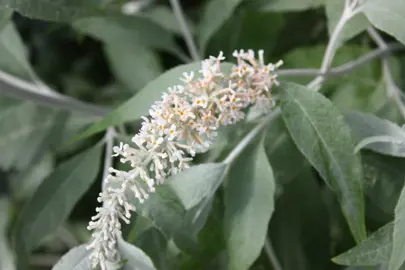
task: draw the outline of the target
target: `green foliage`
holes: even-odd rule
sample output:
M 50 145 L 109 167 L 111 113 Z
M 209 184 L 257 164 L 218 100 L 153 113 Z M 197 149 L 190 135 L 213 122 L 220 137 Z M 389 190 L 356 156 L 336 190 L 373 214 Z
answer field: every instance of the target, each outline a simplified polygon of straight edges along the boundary
M 22 211 L 15 228 L 15 244 L 18 251 L 19 249 L 19 258 L 18 262 L 21 268 L 25 268 L 27 263 L 26 260 L 31 250 L 35 248 L 43 238 L 58 228 L 61 224 L 68 216 L 74 206 L 90 186 L 95 179 L 100 165 L 100 159 L 101 149 L 100 145 L 96 145 L 91 149 L 58 166 L 52 174 L 44 180 L 30 199 Z
M 272 169 L 267 159 L 262 142 L 262 139 L 243 152 L 230 169 L 229 180 L 227 183 L 225 191 L 225 212 L 224 216 L 225 230 L 225 239 L 227 244 L 229 261 L 228 264 L 229 269 L 248 269 L 260 254 L 266 238 L 267 228 L 272 214 L 274 210 L 274 203 L 275 183 Z
M 335 107 L 326 98 L 319 94 L 301 86 L 290 83 L 284 83 L 281 97 L 282 101 L 281 108 L 283 118 L 290 133 L 294 141 L 300 150 L 309 161 L 316 169 L 329 186 L 335 191 L 341 204 L 342 208 L 356 241 L 361 242 L 366 236 L 364 216 L 363 188 L 361 180 L 363 177 L 362 169 L 359 157 L 353 153 L 354 147 L 349 128 L 344 121 L 343 117 Z
M 201 47 L 201 51 L 204 51 L 210 39 L 226 20 L 230 18 L 232 14 L 240 3 L 243 1 L 241 0 L 210 0 L 204 9 L 203 17 L 202 17 L 198 32 L 199 43 Z
M 389 258 L 392 248 L 392 238 L 393 224 L 389 223 L 372 234 L 365 240 L 354 248 L 332 259 L 334 262 L 345 265 L 362 266 L 371 266 L 379 264 L 384 264 L 388 262 Z
M 393 36 L 405 45 L 405 19 L 403 15 L 405 11 L 405 3 L 400 0 L 369 0 L 364 3 L 361 9 L 372 23 L 379 29 L 388 33 Z
M 381 119 L 371 114 L 367 114 L 359 112 L 351 112 L 346 115 L 346 120 L 351 127 L 354 134 L 355 134 L 356 138 L 359 143 L 357 147 L 358 149 L 363 148 L 367 148 L 383 154 L 400 157 L 404 157 L 405 153 L 404 148 L 405 130 L 398 126 L 398 125 L 387 120 Z
M 405 189 L 402 189 L 400 197 L 399 197 L 397 205 L 395 209 L 395 216 L 393 234 L 392 233 L 393 240 L 393 244 L 391 256 L 389 262 L 389 270 L 398 270 L 405 261 L 404 251 L 405 245 L 405 235 L 402 230 L 404 226 L 405 212 Z
M 33 2 L 28 0 L 0 0 L 0 6 L 4 8 L 10 8 L 20 13 L 25 16 L 45 20 L 68 21 L 83 17 L 95 15 L 101 12 L 101 8 L 97 5 L 95 1 L 90 1 L 84 4 L 80 1 L 76 0 L 64 0 L 55 2 L 51 0 L 41 0 Z
M 291 270 L 358 270 L 405 269 L 405 230 L 404 222 L 405 186 L 405 115 L 404 82 L 405 62 L 401 51 L 405 42 L 405 2 L 401 0 L 242 0 L 172 1 L 70 0 L 0 0 L 0 269 L 67 270 L 91 270 L 87 247 L 91 236 L 86 227 L 98 204 L 96 199 L 109 166 L 126 170 L 128 166 L 111 157 L 111 144 L 127 143 L 136 148 L 131 139 L 141 126 L 139 121 L 170 87 L 180 84 L 184 72 L 198 74 L 202 64 L 190 53 L 190 42 L 195 43 L 201 60 L 223 51 L 226 60 L 220 69 L 231 73 L 234 50 L 265 49 L 264 61 L 276 63 L 280 58 L 285 62 L 279 72 L 280 86 L 271 88 L 276 106 L 269 115 L 261 117 L 254 109 L 247 107 L 245 119 L 238 124 L 221 127 L 208 152 L 194 157 L 190 168 L 170 176 L 142 203 L 127 194 L 136 209 L 127 225 L 122 223 L 122 237 L 116 238 L 122 269 L 203 270 L 209 269 L 250 270 L 276 269 Z M 57 263 L 41 266 L 41 258 L 61 257 Z M 327 74 L 315 80 L 322 65 Z M 171 6 L 176 2 L 181 6 L 180 13 Z M 346 13 L 353 3 L 355 14 Z M 384 54 L 376 52 L 376 48 L 388 50 Z M 376 34 L 369 31 L 371 27 L 377 28 Z

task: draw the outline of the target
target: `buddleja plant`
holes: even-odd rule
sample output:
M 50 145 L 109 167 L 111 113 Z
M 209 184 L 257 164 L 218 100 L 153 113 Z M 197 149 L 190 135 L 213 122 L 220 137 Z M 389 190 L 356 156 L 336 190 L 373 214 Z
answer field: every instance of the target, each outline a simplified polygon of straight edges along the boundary
M 405 0 L 264 0 L 260 1 L 226 0 L 208 0 L 194 5 L 176 0 L 160 4 L 155 1 L 57 1 L 1 0 L 0 89 L 0 143 L 3 154 L 0 158 L 0 168 L 9 186 L 0 200 L 0 269 L 103 269 L 227 269 L 231 270 L 258 269 L 290 270 L 311 269 L 403 269 L 405 258 L 405 188 L 405 148 L 403 80 L 404 68 L 401 52 L 405 47 Z M 76 44 L 67 55 L 52 54 L 60 44 L 32 25 L 38 21 L 53 30 L 55 21 L 69 25 L 58 30 L 64 44 Z M 62 91 L 52 90 L 51 83 L 61 87 Z M 27 55 L 27 47 L 33 55 L 32 62 Z

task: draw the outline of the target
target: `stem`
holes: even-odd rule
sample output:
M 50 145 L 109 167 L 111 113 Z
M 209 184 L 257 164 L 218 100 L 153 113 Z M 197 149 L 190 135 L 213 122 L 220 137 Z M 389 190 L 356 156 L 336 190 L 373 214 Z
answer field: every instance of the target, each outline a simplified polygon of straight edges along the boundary
M 332 62 L 335 55 L 337 49 L 340 36 L 343 30 L 346 23 L 351 19 L 354 14 L 352 9 L 352 5 L 349 4 L 351 0 L 346 0 L 345 7 L 341 16 L 332 34 L 327 46 L 321 66 L 320 71 L 321 73 L 325 73 L 329 68 Z M 319 89 L 324 80 L 324 75 L 318 76 L 312 81 L 307 86 L 316 90 L 320 90 Z
M 329 69 L 327 72 L 322 72 L 318 69 L 281 69 L 276 72 L 280 77 L 299 76 L 309 76 L 307 77 L 316 76 L 324 76 L 324 81 L 332 77 L 343 75 L 350 72 L 359 67 L 379 57 L 384 56 L 398 50 L 404 50 L 405 48 L 402 44 L 395 43 L 393 44 L 387 44 L 387 48 L 379 48 L 374 50 L 355 60 L 349 62 L 337 67 Z
M 265 252 L 269 259 L 271 266 L 272 264 L 273 270 L 282 270 L 281 264 L 280 264 L 279 260 L 278 260 L 271 242 L 269 238 L 267 238 L 265 239 L 264 248 Z
M 389 62 L 387 58 L 383 58 L 382 60 L 383 64 L 383 73 L 386 80 L 386 84 L 387 94 L 389 98 L 393 98 L 393 99 L 397 106 L 403 118 L 405 119 L 405 106 L 403 102 L 402 101 L 401 95 L 401 91 L 395 82 L 394 77 L 391 70 L 389 66 Z M 385 49 L 389 46 L 388 45 L 374 28 L 370 27 L 367 30 L 370 36 L 378 46 L 381 49 Z
M 83 102 L 58 93 L 57 92 L 46 87 L 44 92 L 43 84 L 42 87 L 26 81 L 4 72 L 0 70 L 0 93 L 19 99 L 28 100 L 32 100 L 41 104 L 61 109 L 65 109 L 73 111 L 78 111 L 94 116 L 105 116 L 109 111 L 109 109 L 104 108 Z
M 102 190 L 104 190 L 106 185 L 105 181 L 107 177 L 109 174 L 109 168 L 111 167 L 112 163 L 112 154 L 113 144 L 116 133 L 113 127 L 109 127 L 111 128 L 108 128 L 106 133 L 104 139 L 106 143 L 105 149 L 104 164 L 103 171 L 102 186 Z
M 264 118 L 260 121 L 260 123 L 253 128 L 238 144 L 228 155 L 223 162 L 225 164 L 230 165 L 239 155 L 247 146 L 261 131 L 271 120 L 277 117 L 280 113 L 280 109 L 278 108 L 277 108 Z
M 169 0 L 176 18 L 182 30 L 185 41 L 189 51 L 194 61 L 197 61 L 201 60 L 198 50 L 191 33 L 184 16 L 184 13 L 180 4 L 178 0 Z

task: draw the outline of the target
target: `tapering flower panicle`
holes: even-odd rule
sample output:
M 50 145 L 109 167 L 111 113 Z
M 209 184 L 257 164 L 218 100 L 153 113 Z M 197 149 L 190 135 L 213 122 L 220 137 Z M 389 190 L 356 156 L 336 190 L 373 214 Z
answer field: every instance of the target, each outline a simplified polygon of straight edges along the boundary
M 102 269 L 115 269 L 121 258 L 116 248 L 117 238 L 121 233 L 120 219 L 128 223 L 131 216 L 131 211 L 135 211 L 135 207 L 130 202 L 130 196 L 136 197 L 140 203 L 149 198 L 149 193 L 153 193 L 156 185 L 163 183 L 169 174 L 174 174 L 188 168 L 195 154 L 207 151 L 217 135 L 217 130 L 220 126 L 232 124 L 244 118 L 245 114 L 244 109 L 251 105 L 261 113 L 267 113 L 273 106 L 271 91 L 273 85 L 278 85 L 277 76 L 274 71 L 282 64 L 282 60 L 275 64 L 264 64 L 262 49 L 258 54 L 258 60 L 252 50 L 245 52 L 241 50 L 233 53 L 237 60 L 237 65 L 233 66 L 231 73 L 226 75 L 221 69 L 221 61 L 225 59 L 222 52 L 216 57 L 212 56 L 202 62 L 200 74 L 184 73 L 180 80 L 182 84 L 169 87 L 167 92 L 163 94 L 161 100 L 154 103 L 149 110 L 149 117 L 143 117 L 142 129 L 131 139 L 136 147 L 123 143 L 113 148 L 114 156 L 120 156 L 121 163 L 128 163 L 132 168 L 128 171 L 120 171 L 113 168 L 108 169 L 110 173 L 105 180 L 109 187 L 100 193 L 98 200 L 103 205 L 95 209 L 97 213 L 89 223 L 88 230 L 94 230 L 92 241 L 87 248 L 92 250 L 90 258 L 94 267 L 98 266 Z

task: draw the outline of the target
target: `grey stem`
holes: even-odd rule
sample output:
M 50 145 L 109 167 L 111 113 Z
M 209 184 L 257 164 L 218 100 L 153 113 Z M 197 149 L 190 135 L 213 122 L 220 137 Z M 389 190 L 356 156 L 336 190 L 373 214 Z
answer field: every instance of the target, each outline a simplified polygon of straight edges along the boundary
M 170 3 L 176 18 L 180 26 L 183 33 L 184 38 L 189 51 L 194 61 L 198 61 L 202 59 L 201 58 L 198 52 L 198 50 L 190 30 L 185 19 L 184 13 L 180 4 L 178 0 L 170 0 Z
M 106 186 L 106 179 L 109 174 L 109 168 L 112 167 L 112 155 L 114 139 L 116 135 L 116 131 L 113 127 L 109 127 L 106 132 L 104 139 L 106 144 L 105 147 L 105 152 L 103 170 L 102 186 L 102 190 L 104 190 Z
M 268 237 L 266 237 L 264 245 L 264 249 L 266 254 L 269 259 L 271 266 L 272 264 L 273 270 L 282 270 L 281 264 L 280 263 L 275 253 L 274 249 L 270 240 Z
M 383 48 L 379 48 L 374 50 L 355 60 L 349 62 L 337 67 L 329 69 L 327 72 L 322 72 L 318 69 L 281 69 L 276 72 L 280 77 L 301 76 L 307 76 L 309 77 L 321 75 L 328 79 L 328 78 L 346 74 L 359 67 L 379 57 L 382 57 L 388 55 L 392 52 L 405 49 L 404 45 L 397 43 L 392 44 L 387 44 L 387 47 Z
M 389 62 L 387 58 L 386 57 L 382 59 L 383 63 L 383 71 L 387 86 L 387 93 L 389 98 L 393 98 L 393 99 L 397 106 L 403 118 L 405 119 L 405 106 L 403 102 L 402 101 L 401 95 L 401 91 L 395 82 L 392 72 L 389 66 Z M 369 27 L 367 30 L 370 36 L 378 46 L 378 47 L 382 49 L 387 49 L 388 45 L 383 39 L 380 35 L 373 27 Z M 388 57 L 392 54 L 387 54 Z
M 103 117 L 110 111 L 109 109 L 90 104 L 65 96 L 47 88 L 43 88 L 43 85 L 34 84 L 13 76 L 2 71 L 0 71 L 0 93 L 14 98 L 26 100 L 31 100 L 40 104 L 66 110 L 81 112 L 90 115 Z

